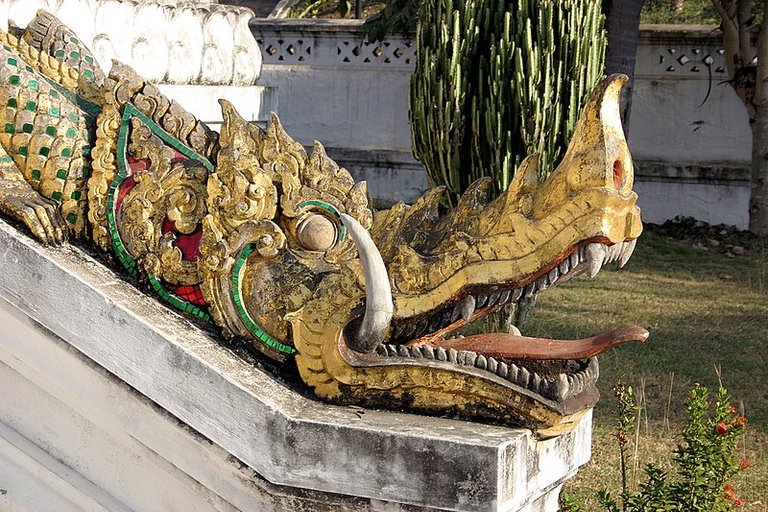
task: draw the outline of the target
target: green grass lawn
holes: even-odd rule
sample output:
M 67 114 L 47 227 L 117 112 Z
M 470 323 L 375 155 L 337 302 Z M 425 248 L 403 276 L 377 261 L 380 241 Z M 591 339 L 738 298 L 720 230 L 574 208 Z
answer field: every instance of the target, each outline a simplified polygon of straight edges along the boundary
M 748 434 L 740 448 L 754 463 L 736 482 L 739 493 L 748 503 L 741 510 L 768 511 L 768 318 L 768 250 L 760 240 L 753 240 L 744 255 L 725 254 L 725 242 L 694 236 L 685 240 L 671 239 L 658 232 L 646 232 L 640 239 L 634 256 L 625 269 L 618 271 L 603 271 L 594 279 L 580 278 L 542 294 L 524 332 L 529 335 L 574 338 L 589 336 L 619 326 L 636 324 L 647 328 L 652 333 L 647 343 L 621 347 L 601 357 L 600 386 L 602 397 L 596 409 L 592 462 L 585 466 L 567 490 L 581 499 L 592 499 L 586 510 L 599 510 L 594 499 L 597 482 L 619 490 L 618 451 L 612 429 L 616 421 L 617 403 L 611 391 L 617 380 L 632 385 L 645 405 L 637 423 L 637 457 L 629 462 L 636 482 L 646 462 L 657 462 L 668 468 L 676 434 L 685 418 L 685 399 L 696 381 L 716 391 L 720 377 L 733 398 L 734 404 L 749 417 Z
M 710 0 L 683 0 L 679 2 L 680 9 L 674 9 L 672 0 L 646 0 L 643 6 L 641 14 L 641 23 L 664 24 L 705 24 L 720 25 L 720 20 Z

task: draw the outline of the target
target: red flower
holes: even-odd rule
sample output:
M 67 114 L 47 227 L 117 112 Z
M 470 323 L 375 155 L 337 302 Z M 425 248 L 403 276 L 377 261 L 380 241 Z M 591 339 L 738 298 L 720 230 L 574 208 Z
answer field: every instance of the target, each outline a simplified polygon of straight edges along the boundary
M 725 484 L 724 493 L 723 497 L 738 506 L 741 506 L 745 504 L 744 500 L 737 496 L 735 490 L 732 485 L 727 483 Z
M 739 468 L 742 472 L 743 471 L 750 467 L 752 463 L 750 459 L 748 458 L 742 458 L 739 464 Z
M 733 420 L 733 425 L 739 427 L 744 427 L 747 423 L 747 418 L 744 416 L 738 416 Z
M 729 429 L 727 424 L 724 421 L 718 422 L 715 427 L 715 428 L 720 435 L 725 435 L 727 434 Z
M 727 408 L 728 412 L 732 415 L 734 415 L 737 413 L 737 409 L 732 405 L 728 405 Z

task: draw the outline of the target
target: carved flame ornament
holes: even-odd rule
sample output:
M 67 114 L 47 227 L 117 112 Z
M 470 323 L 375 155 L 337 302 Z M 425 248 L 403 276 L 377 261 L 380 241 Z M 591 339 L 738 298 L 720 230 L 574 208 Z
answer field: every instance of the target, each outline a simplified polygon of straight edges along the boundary
M 507 192 L 488 204 L 485 179 L 473 184 L 453 211 L 440 215 L 440 189 L 430 190 L 412 206 L 400 204 L 374 215 L 368 205 L 365 183 L 357 183 L 315 143 L 310 154 L 286 133 L 275 115 L 265 132 L 243 120 L 228 102 L 221 100 L 224 122 L 219 136 L 127 67 L 116 62 L 107 78 L 87 72 L 88 66 L 73 67 L 57 54 L 60 45 L 41 43 L 68 36 L 67 45 L 79 43 L 55 18 L 41 12 L 29 37 L 4 35 L 3 63 L 0 67 L 0 92 L 8 108 L 0 112 L 0 211 L 22 222 L 44 243 L 57 243 L 64 239 L 86 239 L 170 306 L 219 327 L 225 336 L 241 338 L 270 358 L 298 367 L 302 379 L 320 397 L 331 401 L 440 414 L 526 426 L 547 437 L 571 428 L 597 401 L 598 353 L 627 341 L 644 341 L 648 333 L 639 327 L 619 329 L 582 340 L 549 340 L 496 332 L 453 340 L 452 331 L 505 305 L 527 300 L 554 284 L 585 273 L 594 276 L 606 262 L 627 263 L 642 228 L 633 185 L 633 168 L 618 116 L 618 94 L 625 77 L 608 77 L 599 84 L 582 112 L 573 140 L 561 164 L 544 183 L 538 183 L 537 157 L 527 158 Z

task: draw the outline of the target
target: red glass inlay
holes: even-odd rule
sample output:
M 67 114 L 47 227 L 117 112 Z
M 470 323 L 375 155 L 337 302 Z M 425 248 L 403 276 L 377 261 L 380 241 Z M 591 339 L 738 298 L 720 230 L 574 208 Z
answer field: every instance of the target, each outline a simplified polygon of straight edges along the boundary
M 148 169 L 151 163 L 149 159 L 142 159 L 138 160 L 128 154 L 127 159 L 130 168 L 132 172 L 142 171 Z
M 172 221 L 167 218 L 164 221 L 161 229 L 163 234 L 173 232 L 176 239 L 174 246 L 178 247 L 182 253 L 182 259 L 189 261 L 197 261 L 200 254 L 200 242 L 202 235 L 202 226 L 200 223 L 192 234 L 183 234 L 178 232 Z
M 171 290 L 181 298 L 193 304 L 198 306 L 202 306 L 207 305 L 203 297 L 200 287 L 196 285 L 183 285 Z
M 136 185 L 136 183 L 133 176 L 129 176 L 121 183 L 118 190 L 118 195 L 114 207 L 114 211 L 118 211 L 120 208 L 122 203 L 125 198 Z
M 614 184 L 617 189 L 621 187 L 623 183 L 624 179 L 624 173 L 622 164 L 620 160 L 615 160 L 613 167 L 613 178 Z

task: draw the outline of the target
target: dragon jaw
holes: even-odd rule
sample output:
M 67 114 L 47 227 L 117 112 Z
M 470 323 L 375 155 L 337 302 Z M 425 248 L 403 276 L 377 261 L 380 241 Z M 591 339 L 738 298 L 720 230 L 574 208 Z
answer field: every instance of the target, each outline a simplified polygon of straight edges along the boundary
M 483 334 L 450 340 L 450 333 L 468 322 L 476 320 L 508 304 L 532 298 L 552 285 L 584 273 L 595 275 L 603 265 L 626 262 L 634 247 L 635 238 L 611 245 L 594 241 L 579 243 L 527 283 L 517 286 L 497 282 L 484 287 L 477 284 L 461 292 L 441 307 L 407 318 L 396 315 L 384 340 L 370 354 L 351 349 L 349 340 L 356 335 L 363 311 L 365 281 L 359 272 L 336 276 L 325 284 L 330 288 L 320 293 L 323 298 L 334 296 L 335 302 L 312 301 L 290 317 L 298 353 L 296 359 L 303 378 L 320 396 L 342 403 L 351 403 L 383 408 L 405 408 L 435 414 L 453 414 L 460 417 L 527 426 L 544 438 L 567 431 L 597 402 L 599 395 L 595 386 L 599 373 L 596 355 L 619 344 L 631 341 L 642 342 L 648 337 L 647 331 L 638 327 L 618 329 L 587 339 L 570 341 L 532 338 L 507 334 Z

